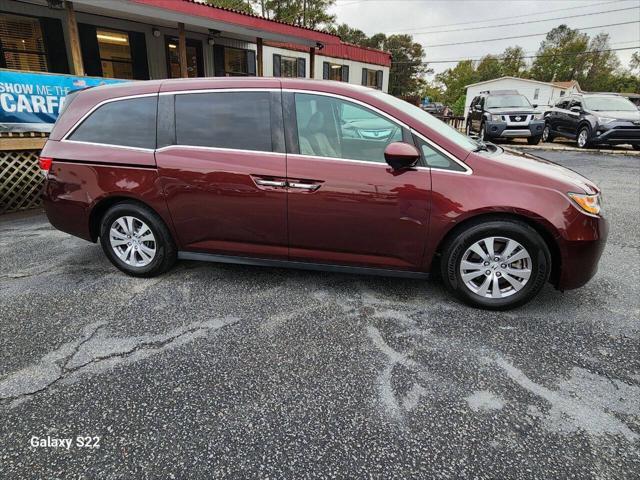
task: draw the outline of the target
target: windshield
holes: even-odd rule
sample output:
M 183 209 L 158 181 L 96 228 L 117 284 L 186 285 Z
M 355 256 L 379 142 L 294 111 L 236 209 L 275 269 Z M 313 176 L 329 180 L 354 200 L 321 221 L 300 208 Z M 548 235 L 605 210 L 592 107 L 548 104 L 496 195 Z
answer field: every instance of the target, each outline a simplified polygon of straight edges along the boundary
M 447 124 L 418 107 L 407 102 L 380 91 L 373 91 L 371 94 L 378 97 L 382 100 L 419 121 L 440 134 L 445 136 L 451 141 L 460 147 L 470 152 L 478 149 L 478 143 L 466 136 Z
M 637 107 L 631 102 L 623 97 L 611 96 L 601 96 L 599 97 L 583 97 L 583 101 L 585 105 L 586 109 L 594 111 L 637 111 Z
M 521 107 L 531 107 L 531 105 L 527 98 L 521 95 L 496 95 L 487 97 L 485 108 L 498 108 Z

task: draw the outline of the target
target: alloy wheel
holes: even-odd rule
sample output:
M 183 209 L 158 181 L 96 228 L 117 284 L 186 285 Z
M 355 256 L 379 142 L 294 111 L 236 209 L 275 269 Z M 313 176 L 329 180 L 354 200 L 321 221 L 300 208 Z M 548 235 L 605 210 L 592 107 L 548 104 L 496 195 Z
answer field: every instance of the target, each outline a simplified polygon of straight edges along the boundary
M 581 148 L 585 147 L 587 143 L 588 133 L 587 129 L 582 129 L 579 133 L 577 141 L 578 146 Z
M 156 255 L 157 247 L 157 243 L 153 233 L 149 226 L 141 220 L 132 216 L 123 216 L 116 219 L 112 224 L 109 231 L 109 238 L 112 250 L 122 261 L 128 265 L 136 267 L 143 267 L 148 265 L 152 262 Z
M 548 125 L 545 125 L 542 135 L 542 140 L 543 142 L 547 142 L 549 137 L 550 129 Z
M 462 281 L 469 290 L 480 297 L 497 299 L 509 297 L 522 290 L 528 282 L 532 272 L 532 259 L 525 247 L 515 240 L 504 237 L 487 237 L 476 242 L 466 249 L 462 257 L 459 269 Z

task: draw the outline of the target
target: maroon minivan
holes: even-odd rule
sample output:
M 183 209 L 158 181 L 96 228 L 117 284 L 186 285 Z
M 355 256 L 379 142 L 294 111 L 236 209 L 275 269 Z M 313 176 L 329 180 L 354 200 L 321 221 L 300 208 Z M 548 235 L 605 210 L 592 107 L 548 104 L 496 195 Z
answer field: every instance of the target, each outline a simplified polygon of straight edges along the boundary
M 167 271 L 178 258 L 185 259 L 419 277 L 438 271 L 447 287 L 465 302 L 485 308 L 504 309 L 523 304 L 537 294 L 548 279 L 561 291 L 582 286 L 595 274 L 607 235 L 607 224 L 600 213 L 600 191 L 592 182 L 569 170 L 534 157 L 505 152 L 502 148 L 470 139 L 415 106 L 376 90 L 336 82 L 261 78 L 202 78 L 138 82 L 92 88 L 72 93 L 43 150 L 40 164 L 47 177 L 43 200 L 49 220 L 56 228 L 93 242 L 99 238 L 104 252 L 114 265 L 129 275 L 148 277 Z

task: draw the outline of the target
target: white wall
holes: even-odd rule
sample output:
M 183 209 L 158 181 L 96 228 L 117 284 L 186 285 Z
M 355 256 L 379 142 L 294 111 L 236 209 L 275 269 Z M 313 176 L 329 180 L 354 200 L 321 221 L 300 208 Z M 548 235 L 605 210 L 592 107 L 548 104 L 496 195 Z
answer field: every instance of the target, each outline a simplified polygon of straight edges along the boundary
M 383 70 L 383 80 L 382 91 L 388 92 L 389 76 L 389 67 L 377 65 L 337 58 L 324 56 L 316 54 L 315 59 L 315 79 L 322 79 L 323 71 L 323 63 L 326 61 L 334 64 L 345 65 L 349 67 L 349 83 L 358 85 L 362 85 L 362 69 L 365 68 L 373 70 Z
M 516 90 L 523 95 L 533 104 L 537 104 L 541 110 L 545 109 L 556 103 L 564 89 L 549 84 L 533 82 L 520 79 L 496 79 L 496 80 L 476 85 L 469 86 L 467 89 L 465 103 L 465 116 L 467 115 L 470 104 L 474 97 L 480 94 L 480 92 L 490 90 Z M 538 97 L 535 99 L 535 93 L 538 88 Z

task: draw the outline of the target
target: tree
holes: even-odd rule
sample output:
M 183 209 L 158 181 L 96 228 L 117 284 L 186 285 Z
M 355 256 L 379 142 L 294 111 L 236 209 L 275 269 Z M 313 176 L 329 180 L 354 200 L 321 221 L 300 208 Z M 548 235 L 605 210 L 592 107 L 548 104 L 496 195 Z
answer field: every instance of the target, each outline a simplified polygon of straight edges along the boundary
M 520 46 L 506 48 L 502 55 L 500 56 L 502 67 L 502 76 L 509 76 L 520 77 L 526 74 L 527 65 L 524 56 L 525 56 L 524 51 Z
M 498 78 L 503 76 L 503 72 L 502 63 L 500 58 L 494 55 L 486 55 L 481 59 L 476 68 L 476 73 L 477 81 L 483 81 Z
M 465 95 L 467 85 L 477 82 L 477 76 L 472 60 L 460 61 L 455 67 L 446 70 L 436 76 L 436 81 L 443 85 L 445 90 L 444 99 L 448 105 L 453 105 L 460 97 Z
M 589 43 L 588 52 L 584 55 L 585 59 L 584 65 L 585 71 L 580 73 L 577 77 L 577 79 L 584 90 L 599 91 L 606 91 L 612 83 L 612 77 L 615 77 L 620 66 L 620 62 L 615 52 L 610 50 L 609 41 L 609 35 L 606 33 L 600 33 L 591 39 Z
M 311 28 L 329 27 L 335 22 L 335 16 L 328 13 L 329 8 L 335 3 L 335 0 L 261 0 L 260 5 L 261 14 L 267 18 L 285 22 L 300 26 Z
M 577 80 L 585 69 L 587 58 L 585 54 L 589 46 L 589 38 L 587 34 L 574 30 L 563 24 L 551 30 L 542 42 L 530 71 L 530 76 L 538 80 L 547 82 Z
M 630 70 L 634 71 L 636 70 L 640 70 L 640 51 L 635 51 L 632 55 L 629 65 Z
M 369 41 L 369 37 L 361 30 L 354 28 L 348 26 L 348 25 L 343 23 L 329 29 L 330 33 L 337 35 L 342 39 L 340 40 L 357 45 L 365 46 Z
M 208 3 L 215 6 L 241 11 L 247 13 L 254 13 L 252 1 L 248 0 L 207 0 Z

